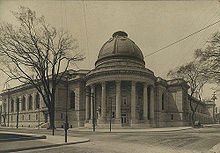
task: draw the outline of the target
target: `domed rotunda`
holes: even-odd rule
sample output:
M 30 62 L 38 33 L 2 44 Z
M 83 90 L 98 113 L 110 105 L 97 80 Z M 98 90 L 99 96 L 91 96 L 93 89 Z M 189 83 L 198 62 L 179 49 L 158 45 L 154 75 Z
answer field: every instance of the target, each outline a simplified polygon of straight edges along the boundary
M 132 40 L 128 38 L 128 34 L 122 31 L 119 31 L 114 33 L 110 39 L 102 46 L 97 59 L 95 63 L 95 68 L 88 73 L 86 77 L 86 84 L 87 92 L 94 96 L 94 98 L 88 97 L 87 98 L 86 106 L 87 110 L 86 115 L 86 119 L 89 125 L 91 123 L 94 115 L 97 120 L 97 125 L 101 127 L 104 126 L 108 126 L 110 119 L 112 122 L 114 127 L 130 126 L 134 127 L 154 125 L 154 115 L 155 105 L 154 101 L 155 97 L 155 84 L 156 78 L 153 72 L 146 68 L 145 67 L 144 57 L 141 50 Z M 94 102 L 95 102 L 94 108 L 92 107 Z

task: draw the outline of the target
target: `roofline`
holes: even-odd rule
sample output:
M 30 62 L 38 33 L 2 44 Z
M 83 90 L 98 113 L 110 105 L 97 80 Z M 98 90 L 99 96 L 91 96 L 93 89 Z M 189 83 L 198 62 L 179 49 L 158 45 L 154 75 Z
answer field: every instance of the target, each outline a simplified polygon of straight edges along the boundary
M 31 84 L 25 83 L 27 84 L 22 84 L 8 89 L 2 90 L 2 93 L 1 91 L 0 96 L 7 95 L 5 94 L 10 94 L 12 92 L 19 91 L 17 90 L 28 89 L 33 88 L 35 87 Z M 82 69 L 78 70 L 73 70 L 75 73 L 79 75 L 84 74 L 84 75 L 88 74 L 90 70 Z M 72 71 L 70 70 L 72 69 L 68 70 L 68 71 Z M 62 79 L 62 81 L 66 81 L 64 80 Z

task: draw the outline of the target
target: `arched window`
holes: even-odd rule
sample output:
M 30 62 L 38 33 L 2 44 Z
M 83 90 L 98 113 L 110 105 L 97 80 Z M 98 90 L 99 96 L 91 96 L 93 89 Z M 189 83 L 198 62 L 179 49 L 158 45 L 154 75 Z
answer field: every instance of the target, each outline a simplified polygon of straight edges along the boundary
M 165 98 L 163 93 L 162 95 L 162 110 L 164 110 L 165 106 Z
M 32 110 L 33 106 L 33 99 L 31 95 L 29 95 L 28 102 L 28 110 Z
M 39 109 L 40 107 L 40 96 L 37 92 L 36 97 L 36 109 Z
M 70 108 L 75 110 L 75 92 L 73 91 L 71 91 L 70 96 Z
M 24 96 L 23 95 L 22 102 L 22 110 L 24 111 L 26 108 L 26 100 Z
M 11 103 L 11 112 L 14 112 L 14 100 L 12 98 Z

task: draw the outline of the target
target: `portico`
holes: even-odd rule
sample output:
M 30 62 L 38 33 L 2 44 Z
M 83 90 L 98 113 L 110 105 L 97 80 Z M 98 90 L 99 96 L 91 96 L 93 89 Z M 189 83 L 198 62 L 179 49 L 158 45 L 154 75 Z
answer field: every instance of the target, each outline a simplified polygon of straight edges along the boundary
M 87 122 L 92 123 L 93 115 L 95 119 L 98 126 L 104 127 L 108 127 L 110 117 L 112 117 L 112 122 L 116 127 L 131 126 L 131 127 L 140 124 L 144 124 L 148 125 L 153 122 L 154 118 L 154 98 L 153 85 L 152 87 L 146 83 L 142 82 L 122 80 L 117 80 L 115 81 L 105 81 L 87 86 L 87 91 L 89 91 L 86 98 L 86 116 Z

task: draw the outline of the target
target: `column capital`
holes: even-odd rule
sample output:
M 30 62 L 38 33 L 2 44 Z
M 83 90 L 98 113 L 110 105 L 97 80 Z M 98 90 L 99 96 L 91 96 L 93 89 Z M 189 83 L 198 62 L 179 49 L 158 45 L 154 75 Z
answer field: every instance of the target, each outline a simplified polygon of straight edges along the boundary
M 148 87 L 149 85 L 149 83 L 145 82 L 143 82 L 144 87 Z
M 37 93 L 37 91 L 33 91 L 32 94 L 32 95 L 36 95 Z
M 91 91 L 91 93 L 94 93 L 95 91 L 95 84 L 91 84 L 93 85 L 90 85 Z
M 102 81 L 104 82 L 101 82 L 102 88 L 106 86 L 106 81 Z
M 121 82 L 121 80 L 116 80 L 115 82 L 116 84 L 120 84 Z
M 86 86 L 85 88 L 86 92 L 90 92 L 90 86 Z
M 135 86 L 137 82 L 137 81 L 132 80 L 131 83 L 132 86 Z

